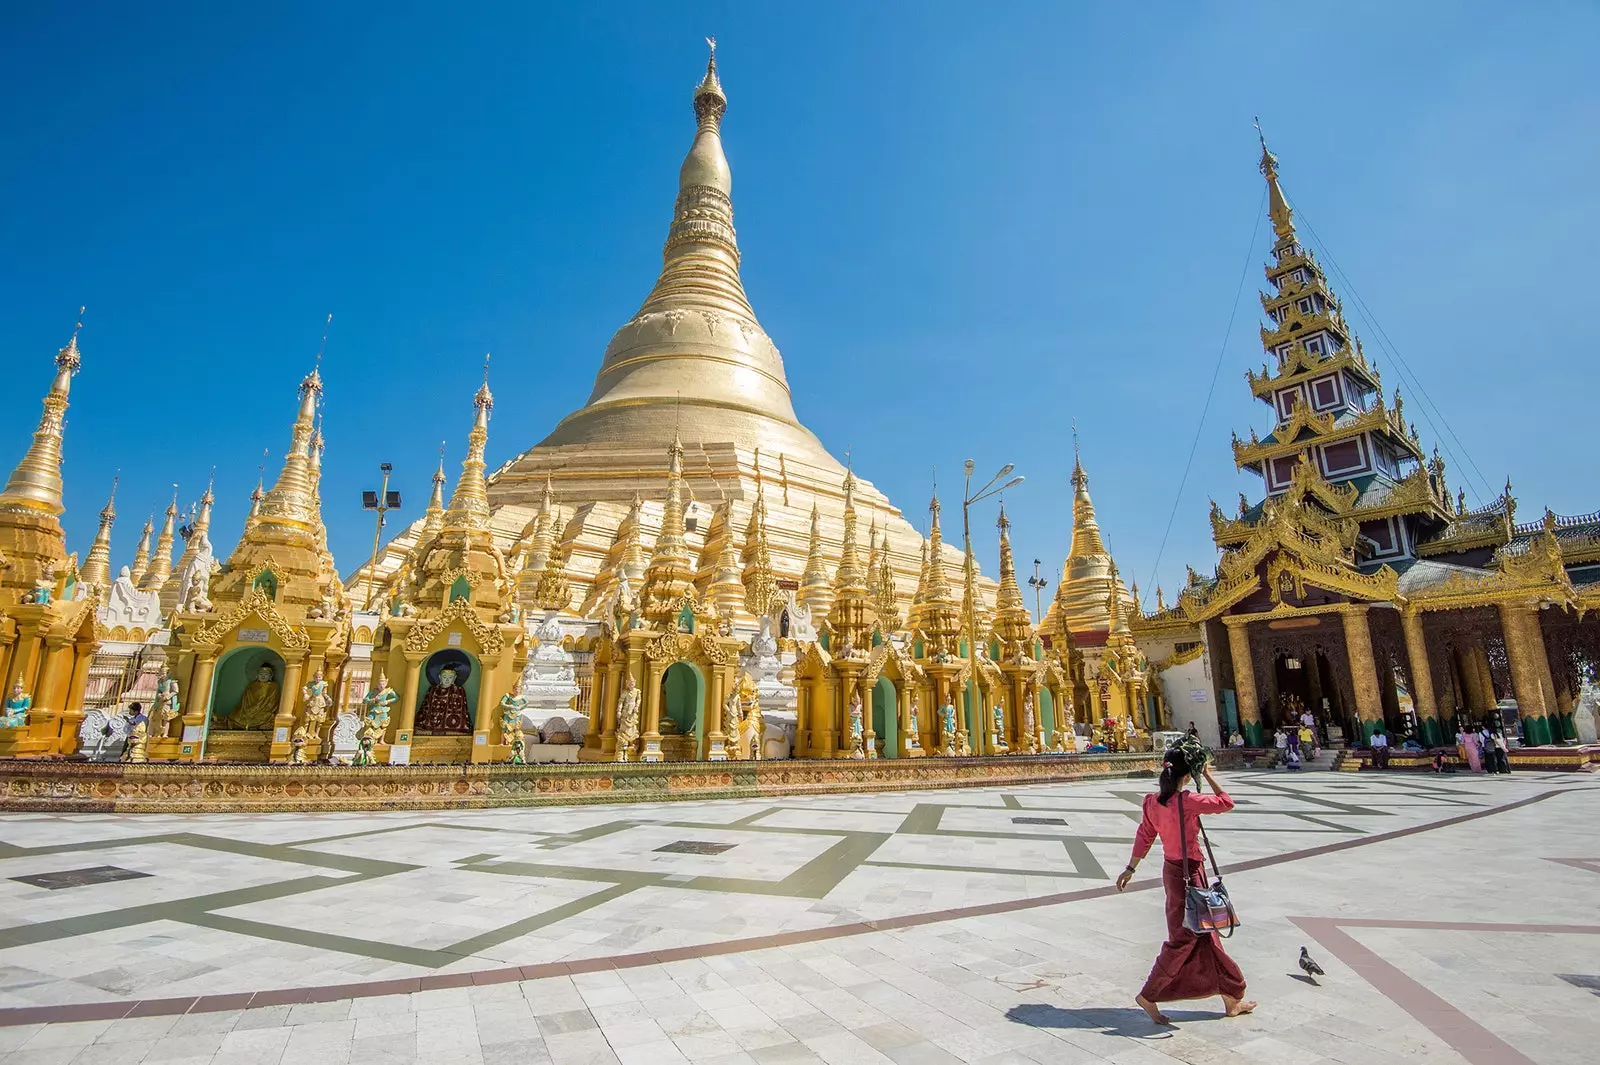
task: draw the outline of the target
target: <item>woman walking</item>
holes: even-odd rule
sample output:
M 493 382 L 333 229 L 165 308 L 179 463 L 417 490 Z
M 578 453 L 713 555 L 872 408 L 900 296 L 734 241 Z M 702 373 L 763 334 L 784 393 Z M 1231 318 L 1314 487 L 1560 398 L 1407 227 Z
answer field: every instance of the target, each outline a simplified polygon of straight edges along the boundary
M 1204 866 L 1200 842 L 1200 815 L 1232 810 L 1235 804 L 1216 781 L 1203 752 L 1174 747 L 1166 752 L 1157 794 L 1146 795 L 1130 862 L 1115 883 L 1119 891 L 1124 890 L 1158 835 L 1161 839 L 1164 857 L 1163 869 L 1168 937 L 1136 1002 L 1157 1025 L 1172 1023 L 1159 1009 L 1160 1002 L 1221 996 L 1228 1017 L 1251 1013 L 1257 1003 L 1243 999 L 1246 988 L 1243 974 L 1212 933 L 1195 934 L 1184 927 L 1186 884 L 1205 885 Z M 1198 767 L 1215 794 L 1209 797 L 1183 787 Z

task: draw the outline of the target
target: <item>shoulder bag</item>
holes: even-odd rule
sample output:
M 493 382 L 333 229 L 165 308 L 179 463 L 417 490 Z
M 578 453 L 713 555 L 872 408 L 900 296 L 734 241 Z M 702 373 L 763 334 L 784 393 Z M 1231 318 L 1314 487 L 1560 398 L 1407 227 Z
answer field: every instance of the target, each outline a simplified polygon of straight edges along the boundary
M 1221 877 L 1213 852 L 1201 821 L 1197 817 L 1197 824 L 1215 877 L 1208 887 L 1195 884 L 1190 873 L 1190 860 L 1187 853 L 1186 830 L 1182 796 L 1184 791 L 1180 788 L 1177 797 L 1185 892 L 1184 928 L 1196 934 L 1216 934 L 1229 939 L 1240 922 Z

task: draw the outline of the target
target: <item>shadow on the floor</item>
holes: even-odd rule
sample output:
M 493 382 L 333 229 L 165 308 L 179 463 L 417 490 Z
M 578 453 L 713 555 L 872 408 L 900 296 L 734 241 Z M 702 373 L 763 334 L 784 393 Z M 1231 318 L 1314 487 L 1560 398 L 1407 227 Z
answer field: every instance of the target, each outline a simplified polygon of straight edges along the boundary
M 1287 976 L 1292 979 L 1312 986 L 1321 987 L 1320 983 L 1314 978 L 1309 975 L 1300 973 L 1288 973 Z
M 1093 1030 L 1107 1035 L 1144 1037 L 1152 1034 L 1169 1033 L 1174 1029 L 1154 1024 L 1142 1010 L 1137 1007 L 1066 1009 L 1046 1004 L 1024 1004 L 1010 1008 L 1006 1015 L 1009 1020 L 1038 1028 Z M 1182 1022 L 1215 1019 L 1220 1013 L 1186 1010 L 1166 1010 L 1167 1017 L 1174 1022 Z

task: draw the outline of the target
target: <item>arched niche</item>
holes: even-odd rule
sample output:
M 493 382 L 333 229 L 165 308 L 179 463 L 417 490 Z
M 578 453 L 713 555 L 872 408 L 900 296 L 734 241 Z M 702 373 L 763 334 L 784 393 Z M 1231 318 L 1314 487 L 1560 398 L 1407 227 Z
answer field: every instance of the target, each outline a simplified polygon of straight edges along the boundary
M 256 645 L 245 645 L 232 648 L 220 658 L 215 671 L 208 711 L 212 729 L 230 730 L 233 724 L 226 720 L 234 713 L 250 684 L 257 679 L 257 673 L 264 665 L 272 670 L 272 681 L 278 688 L 280 694 L 285 675 L 285 664 L 283 658 L 269 647 Z M 270 717 L 254 731 L 270 732 L 273 726 Z
M 885 757 L 896 758 L 900 756 L 900 743 L 898 713 L 898 692 L 894 681 L 887 676 L 879 675 L 872 689 L 872 727 L 877 737 L 882 743 L 882 752 Z
M 252 590 L 263 592 L 269 600 L 276 601 L 279 585 L 276 575 L 269 569 L 261 572 L 254 580 L 252 584 Z
M 1052 742 L 1056 728 L 1055 721 L 1054 699 L 1048 687 L 1041 685 L 1038 690 L 1037 710 L 1038 714 L 1038 726 L 1042 731 L 1047 744 Z
M 705 703 L 706 683 L 704 675 L 698 667 L 686 661 L 672 663 L 663 675 L 661 683 L 661 731 L 666 734 L 668 727 L 666 723 L 669 719 L 676 734 L 694 737 L 694 750 L 697 758 L 702 747 L 704 732 L 703 712 Z
M 436 651 L 424 661 L 417 704 L 416 731 L 420 734 L 460 735 L 472 732 L 479 687 L 483 671 L 477 656 L 459 647 L 448 647 Z M 428 698 L 434 687 L 440 685 L 442 674 L 447 669 L 454 669 L 456 673 L 454 685 L 463 691 L 465 706 L 465 727 L 454 721 L 451 728 L 433 727 L 443 723 L 431 721 L 424 725 L 423 708 L 429 705 Z M 435 699 L 435 705 L 443 705 L 446 701 L 441 697 Z M 459 704 L 460 700 L 452 700 L 448 701 Z

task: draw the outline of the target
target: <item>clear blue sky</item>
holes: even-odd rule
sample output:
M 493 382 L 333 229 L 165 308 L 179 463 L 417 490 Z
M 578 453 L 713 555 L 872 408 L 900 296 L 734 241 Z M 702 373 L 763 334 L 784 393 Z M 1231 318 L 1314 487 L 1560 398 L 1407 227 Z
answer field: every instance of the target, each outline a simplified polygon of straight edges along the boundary
M 1582 254 L 1600 244 L 1600 92 L 1592 75 L 1600 12 L 1593 4 L 1138 5 L 1034 4 L 623 4 L 595 13 L 524 4 L 13 4 L 0 39 L 0 218 L 0 340 L 8 386 L 0 397 L 0 466 L 24 452 L 56 350 L 89 304 L 66 441 L 67 526 L 73 550 L 86 550 L 114 470 L 122 469 L 115 561 L 128 561 L 141 519 L 180 483 L 187 502 L 217 466 L 216 546 L 235 540 L 264 447 L 271 478 L 286 447 L 296 384 L 311 365 L 328 311 L 325 512 L 341 570 L 365 558 L 372 530 L 358 497 L 390 460 L 412 516 L 423 505 L 439 439 L 458 470 L 484 351 L 495 352 L 492 466 L 530 446 L 587 397 L 604 344 L 644 298 L 658 267 L 708 32 L 719 36 L 744 280 L 763 323 L 782 349 L 801 418 L 922 525 L 932 465 L 952 487 L 968 454 L 987 467 L 1014 460 L 1029 482 L 1009 497 L 1019 561 L 1042 557 L 1052 578 L 1070 537 L 1070 419 L 1077 418 L 1101 522 L 1124 569 L 1147 589 L 1254 233 L 1256 242 L 1214 399 L 1160 573 L 1170 591 L 1188 564 L 1213 565 L 1206 501 L 1260 488 L 1231 467 L 1229 429 L 1269 428 L 1268 408 L 1249 399 L 1242 373 L 1261 362 L 1256 298 L 1267 246 L 1252 115 L 1262 116 L 1292 201 L 1357 287 L 1335 284 L 1390 387 L 1402 380 L 1355 297 L 1358 291 L 1492 486 L 1512 475 L 1526 517 L 1600 507 L 1591 460 L 1597 372 L 1580 328 L 1593 301 Z M 982 560 L 994 572 L 992 512 L 985 515 Z M 1439 438 L 1406 388 L 1428 446 Z

